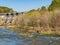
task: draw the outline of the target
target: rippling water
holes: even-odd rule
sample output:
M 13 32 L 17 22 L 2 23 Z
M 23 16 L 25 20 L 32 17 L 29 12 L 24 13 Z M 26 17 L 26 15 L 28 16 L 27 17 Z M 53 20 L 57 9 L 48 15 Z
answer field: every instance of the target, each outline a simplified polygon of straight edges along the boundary
M 21 36 L 14 35 L 19 32 L 15 31 L 10 31 L 9 29 L 5 28 L 0 28 L 0 45 L 60 45 L 60 37 L 54 36 L 41 35 L 34 33 L 33 32 L 34 37 L 30 38 L 25 37 Z M 32 33 L 31 32 L 31 34 L 32 34 Z

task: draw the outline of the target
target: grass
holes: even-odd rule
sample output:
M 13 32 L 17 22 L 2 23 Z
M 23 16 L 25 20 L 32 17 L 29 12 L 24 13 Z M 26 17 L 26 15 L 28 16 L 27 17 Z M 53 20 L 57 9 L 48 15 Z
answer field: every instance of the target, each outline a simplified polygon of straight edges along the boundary
M 55 34 L 53 32 L 47 31 L 43 31 L 45 32 L 40 32 L 40 34 L 49 34 L 47 35 Z

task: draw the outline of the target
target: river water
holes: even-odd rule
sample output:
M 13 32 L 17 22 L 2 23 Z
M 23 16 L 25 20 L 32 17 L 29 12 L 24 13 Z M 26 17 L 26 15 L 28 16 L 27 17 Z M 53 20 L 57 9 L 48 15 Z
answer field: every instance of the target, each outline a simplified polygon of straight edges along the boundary
M 18 36 L 15 34 L 19 32 L 17 31 L 10 31 L 9 29 L 5 28 L 0 28 L 0 45 L 60 45 L 60 37 L 56 36 L 43 35 L 42 35 L 35 33 L 29 33 L 33 35 L 35 35 L 31 38 L 20 36 Z

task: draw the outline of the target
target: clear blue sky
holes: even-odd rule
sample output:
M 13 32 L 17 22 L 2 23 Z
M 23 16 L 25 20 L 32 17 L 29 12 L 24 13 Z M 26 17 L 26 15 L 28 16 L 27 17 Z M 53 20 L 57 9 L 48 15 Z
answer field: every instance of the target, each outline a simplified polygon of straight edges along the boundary
M 0 6 L 6 6 L 15 10 L 16 11 L 20 12 L 23 11 L 27 11 L 33 9 L 41 8 L 41 6 L 46 6 L 47 7 L 51 4 L 52 0 L 0 0 Z

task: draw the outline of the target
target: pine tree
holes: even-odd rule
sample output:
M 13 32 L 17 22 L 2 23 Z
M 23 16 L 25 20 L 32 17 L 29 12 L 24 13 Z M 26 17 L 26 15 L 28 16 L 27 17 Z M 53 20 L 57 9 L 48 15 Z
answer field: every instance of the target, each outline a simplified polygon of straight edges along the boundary
M 50 6 L 49 5 L 48 10 L 53 10 L 57 8 L 60 8 L 60 0 L 52 0 L 52 2 Z

